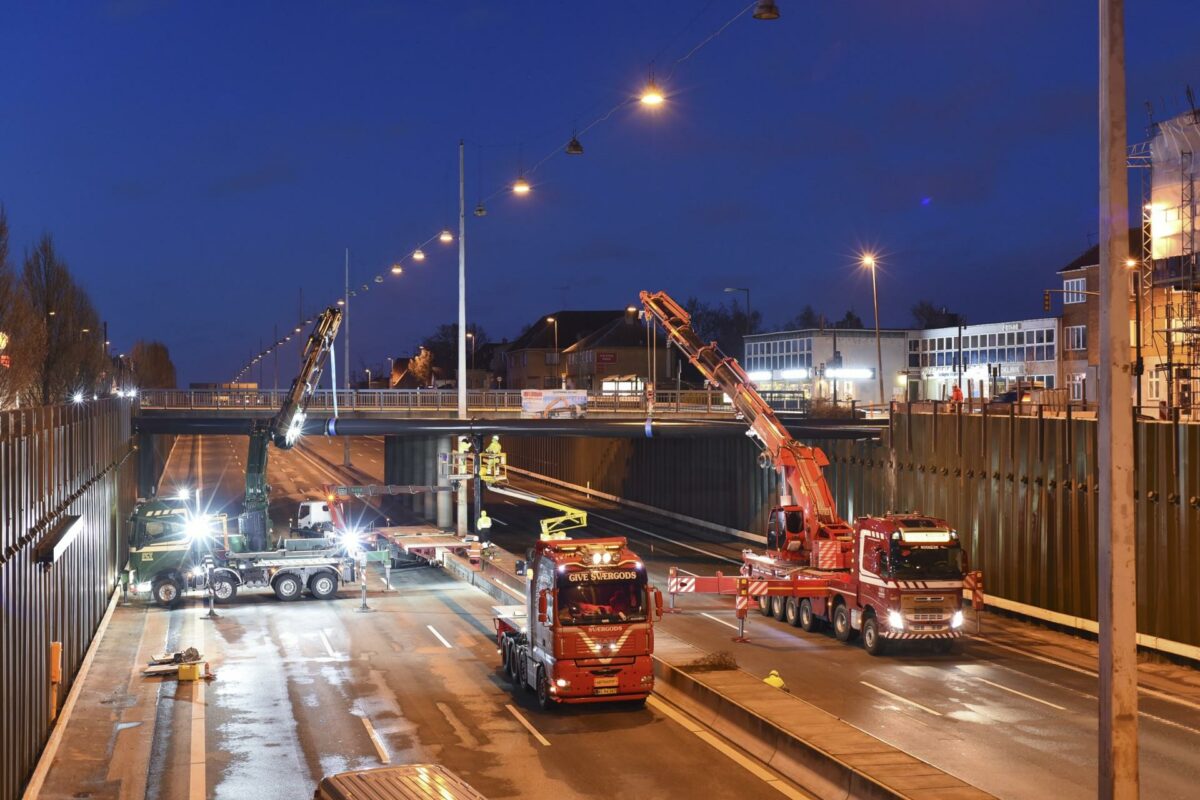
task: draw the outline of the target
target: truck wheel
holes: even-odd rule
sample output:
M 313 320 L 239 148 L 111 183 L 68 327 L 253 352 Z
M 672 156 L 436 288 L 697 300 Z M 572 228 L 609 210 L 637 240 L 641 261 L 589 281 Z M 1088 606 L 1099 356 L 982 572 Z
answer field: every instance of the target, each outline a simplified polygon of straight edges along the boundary
M 776 596 L 770 598 L 771 614 L 775 619 L 782 621 L 785 617 L 785 603 L 783 597 Z
M 516 645 L 510 641 L 507 646 L 507 668 L 510 680 L 514 688 L 517 686 L 519 674 L 519 655 L 516 651 Z
M 274 592 L 277 598 L 282 601 L 289 601 L 297 599 L 300 595 L 303 587 L 299 579 L 293 575 L 285 574 L 276 578 L 272 586 Z
M 771 605 L 770 598 L 765 595 L 758 597 L 758 599 L 761 615 L 767 616 L 771 616 Z
M 215 599 L 222 602 L 227 602 L 231 600 L 236 596 L 237 590 L 237 585 L 229 575 L 216 575 L 212 580 L 211 586 Z
M 517 668 L 517 673 L 513 685 L 513 689 L 514 693 L 519 695 L 521 689 L 528 691 L 530 688 L 527 682 L 528 668 L 526 653 L 519 653 L 516 660 Z
M 837 639 L 842 642 L 849 642 L 853 635 L 853 630 L 850 623 L 850 616 L 849 611 L 844 603 L 839 603 L 834 610 L 833 621 L 834 632 Z
M 555 707 L 556 701 L 549 690 L 550 686 L 549 681 L 543 669 L 539 667 L 537 675 L 537 696 L 539 708 L 544 711 L 550 711 Z
M 878 621 L 873 615 L 864 620 L 862 630 L 863 645 L 868 654 L 875 656 L 881 656 L 885 651 L 886 647 L 885 640 L 880 636 L 878 628 Z
M 171 578 L 156 581 L 152 588 L 152 594 L 157 604 L 164 607 L 172 607 L 178 604 L 181 600 L 183 591 L 181 583 L 177 579 Z
M 336 597 L 338 589 L 337 577 L 328 572 L 320 572 L 310 578 L 308 586 L 309 590 L 315 598 L 322 600 L 328 600 Z
M 799 625 L 805 632 L 811 632 L 815 630 L 817 624 L 812 609 L 811 599 L 805 598 L 799 602 Z
M 791 597 L 786 599 L 785 610 L 785 621 L 791 626 L 796 627 L 800 626 L 799 605 L 795 597 Z

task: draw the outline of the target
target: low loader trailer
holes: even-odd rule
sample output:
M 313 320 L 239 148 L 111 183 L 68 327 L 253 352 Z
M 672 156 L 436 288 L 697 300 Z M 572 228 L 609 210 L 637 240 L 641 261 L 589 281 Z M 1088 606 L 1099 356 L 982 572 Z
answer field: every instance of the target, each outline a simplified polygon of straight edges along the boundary
M 616 701 L 644 702 L 653 689 L 653 617 L 662 617 L 662 593 L 648 585 L 644 563 L 629 549 L 623 537 L 541 540 L 533 547 L 527 565 L 525 605 L 499 607 L 494 621 L 497 645 L 514 690 L 535 690 L 541 708 L 548 710 L 562 703 L 586 703 Z

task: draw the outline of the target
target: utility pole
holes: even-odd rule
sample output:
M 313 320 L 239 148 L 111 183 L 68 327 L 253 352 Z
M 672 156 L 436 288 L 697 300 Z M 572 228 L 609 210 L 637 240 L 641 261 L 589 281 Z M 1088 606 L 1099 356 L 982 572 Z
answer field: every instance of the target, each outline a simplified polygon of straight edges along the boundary
M 273 382 L 273 388 L 276 393 L 278 392 L 278 359 L 279 347 L 278 326 L 276 323 L 273 328 L 274 336 L 274 340 L 276 344 L 273 348 L 274 373 Z
M 457 401 L 457 412 L 460 420 L 465 420 L 467 416 L 466 359 L 466 295 L 465 282 L 466 251 L 465 238 L 465 174 L 464 141 L 460 138 L 458 151 L 459 171 L 459 258 L 458 313 Z M 456 508 L 457 515 L 456 528 L 458 535 L 465 535 L 467 531 L 467 482 L 463 480 L 458 484 Z
M 350 343 L 350 301 L 349 278 L 349 249 L 346 247 L 344 262 L 344 311 L 342 324 L 344 340 L 344 385 L 348 392 L 351 388 Z M 343 437 L 344 452 L 343 457 L 344 466 L 351 467 L 351 450 L 349 437 Z
M 1098 564 L 1099 680 L 1098 796 L 1104 800 L 1130 800 L 1138 797 L 1138 712 L 1137 705 L 1135 519 L 1133 503 L 1134 477 L 1134 446 L 1129 357 L 1130 351 L 1127 295 L 1125 291 L 1128 229 L 1126 154 L 1127 138 L 1123 0 L 1099 0 L 1100 255 L 1100 341 L 1098 437 L 1099 487 Z

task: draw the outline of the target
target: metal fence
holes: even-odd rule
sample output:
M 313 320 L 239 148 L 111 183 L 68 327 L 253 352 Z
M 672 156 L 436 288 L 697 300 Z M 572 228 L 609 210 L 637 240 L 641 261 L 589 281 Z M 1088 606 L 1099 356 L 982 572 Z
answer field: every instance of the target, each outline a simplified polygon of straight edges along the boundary
M 0 797 L 19 797 L 49 735 L 52 719 L 58 712 L 108 604 L 127 554 L 122 523 L 132 507 L 135 479 L 129 402 L 114 399 L 79 405 L 0 411 L 0 676 Z M 34 551 L 59 522 L 70 515 L 80 517 L 76 537 L 48 569 L 35 562 Z M 51 700 L 50 666 L 51 642 L 62 642 L 62 679 L 55 702 Z

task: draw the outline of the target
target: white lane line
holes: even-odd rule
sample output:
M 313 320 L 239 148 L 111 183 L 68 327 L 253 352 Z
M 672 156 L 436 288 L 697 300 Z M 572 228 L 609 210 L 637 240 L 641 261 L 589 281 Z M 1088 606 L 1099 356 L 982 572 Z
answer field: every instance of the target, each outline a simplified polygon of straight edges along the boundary
M 431 633 L 447 648 L 453 648 L 450 642 L 446 640 L 444 636 L 439 632 L 430 624 L 426 626 Z
M 333 648 L 329 639 L 324 631 L 318 631 L 321 640 L 329 656 L 333 658 L 338 658 L 339 654 Z
M 1068 711 L 1065 707 L 1031 695 L 1022 692 L 981 677 L 973 676 L 974 679 L 989 685 L 993 687 L 1013 694 L 1035 702 L 1040 703 L 1060 711 Z
M 872 689 L 896 700 L 913 706 L 926 712 L 939 717 L 943 715 L 939 712 L 902 696 L 893 693 L 887 690 L 868 682 L 859 680 L 860 684 L 864 685 Z
M 390 755 L 386 749 L 368 717 L 365 714 L 360 717 L 376 750 L 380 760 L 384 764 L 390 764 Z
M 1190 733 L 1200 735 L 1200 730 L 1174 721 L 1141 711 L 1140 715 L 1163 724 L 1190 732 Z
M 656 711 L 669 718 L 694 735 L 785 796 L 797 800 L 812 800 L 812 796 L 790 786 L 776 774 L 720 739 L 687 716 L 671 707 L 652 695 L 647 701 L 648 705 Z
M 1009 651 L 1028 658 L 1065 669 L 1094 678 L 1098 678 L 1097 672 L 1076 666 L 1059 660 L 1029 652 L 1019 648 L 999 643 L 980 636 L 971 635 L 969 636 L 985 645 Z M 1200 704 L 1190 700 L 1170 695 L 1151 688 L 1138 686 L 1139 692 L 1164 701 L 1173 703 L 1200 711 Z
M 701 615 L 721 624 L 734 629 L 735 630 L 739 630 L 739 626 L 728 622 L 706 612 L 701 612 Z
M 551 743 L 516 709 L 510 704 L 506 704 L 505 707 L 537 740 L 541 745 L 549 747 Z
M 740 566 L 743 562 L 723 556 L 713 552 L 669 538 L 663 535 L 651 532 L 644 529 L 589 510 L 589 517 L 599 518 L 606 521 L 638 532 L 644 535 L 658 539 L 713 558 L 735 564 Z

